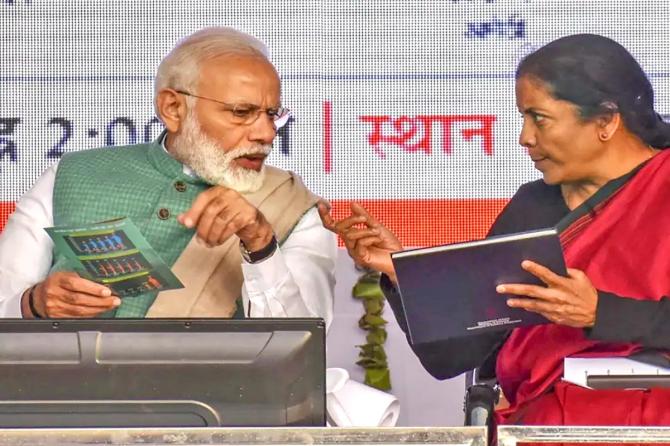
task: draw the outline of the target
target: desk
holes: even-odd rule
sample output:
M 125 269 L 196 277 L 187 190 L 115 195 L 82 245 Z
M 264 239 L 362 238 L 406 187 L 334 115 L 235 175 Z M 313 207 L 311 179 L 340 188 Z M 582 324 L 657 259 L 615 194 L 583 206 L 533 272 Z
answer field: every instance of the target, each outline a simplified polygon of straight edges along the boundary
M 451 445 L 486 446 L 487 431 L 482 427 L 456 427 L 454 428 L 366 428 L 362 429 L 342 428 L 203 428 L 99 429 L 8 429 L 0 430 L 0 446 L 32 446 L 36 445 L 65 446 L 97 446 L 106 445 L 123 446 L 141 445 L 145 446 L 156 445 L 249 445 L 364 445 L 368 446 L 379 445 Z
M 515 446 L 519 443 L 533 442 L 538 443 L 603 443 L 607 442 L 614 443 L 670 443 L 670 427 L 623 427 L 595 426 L 498 426 L 497 433 L 497 446 Z

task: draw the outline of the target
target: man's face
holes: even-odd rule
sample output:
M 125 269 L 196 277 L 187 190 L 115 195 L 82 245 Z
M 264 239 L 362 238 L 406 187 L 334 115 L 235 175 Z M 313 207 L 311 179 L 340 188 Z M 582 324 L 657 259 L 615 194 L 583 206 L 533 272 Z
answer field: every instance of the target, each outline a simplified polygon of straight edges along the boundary
M 271 145 L 277 131 L 270 116 L 262 111 L 252 123 L 242 119 L 231 109 L 243 110 L 275 108 L 280 106 L 280 80 L 273 66 L 264 59 L 246 56 L 224 56 L 201 64 L 199 87 L 197 91 L 188 93 L 210 99 L 197 99 L 194 107 L 190 108 L 171 144 L 170 151 L 177 159 L 191 168 L 201 177 L 212 184 L 219 184 L 243 192 L 253 192 L 262 186 L 264 175 L 264 162 L 271 149 Z
M 259 57 L 228 55 L 207 61 L 201 65 L 199 85 L 197 91 L 192 93 L 232 105 L 257 107 L 262 109 L 275 108 L 281 106 L 279 77 L 274 68 L 269 62 Z M 276 135 L 276 131 L 273 120 L 265 113 L 261 113 L 257 120 L 249 124 L 237 124 L 232 111 L 224 105 L 210 100 L 198 99 L 195 108 L 195 113 L 204 134 L 215 141 L 227 152 L 237 148 L 271 145 Z M 240 157 L 235 160 L 236 164 L 243 168 L 259 171 L 264 161 L 263 157 L 251 158 Z

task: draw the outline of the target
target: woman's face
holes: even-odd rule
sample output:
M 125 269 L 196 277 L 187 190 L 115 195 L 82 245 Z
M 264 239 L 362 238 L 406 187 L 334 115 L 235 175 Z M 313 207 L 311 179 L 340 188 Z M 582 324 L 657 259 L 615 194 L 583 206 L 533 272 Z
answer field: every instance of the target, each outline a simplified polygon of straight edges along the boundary
M 598 137 L 599 128 L 595 121 L 583 121 L 576 106 L 569 102 L 555 99 L 541 81 L 531 77 L 524 76 L 516 81 L 516 96 L 517 106 L 523 118 L 523 127 L 518 142 L 527 149 L 536 169 L 542 172 L 544 181 L 548 184 L 560 184 L 575 183 L 587 181 L 597 174 L 599 161 L 605 151 Z

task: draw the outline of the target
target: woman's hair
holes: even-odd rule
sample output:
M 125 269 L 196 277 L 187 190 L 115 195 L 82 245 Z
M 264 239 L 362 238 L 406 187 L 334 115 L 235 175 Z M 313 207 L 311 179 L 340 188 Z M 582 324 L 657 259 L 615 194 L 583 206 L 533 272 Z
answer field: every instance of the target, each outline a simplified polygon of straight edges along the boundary
M 516 80 L 527 75 L 546 84 L 555 98 L 568 101 L 577 106 L 583 119 L 588 119 L 608 113 L 620 113 L 626 127 L 649 145 L 656 148 L 665 148 L 670 146 L 670 123 L 664 122 L 654 109 L 654 94 L 651 84 L 639 64 L 625 48 L 616 42 L 603 36 L 588 34 L 579 34 L 560 38 L 540 48 L 522 60 L 516 71 Z
M 200 66 L 204 61 L 228 54 L 245 55 L 259 57 L 267 59 L 268 55 L 267 49 L 261 41 L 247 34 L 228 27 L 209 27 L 196 32 L 182 39 L 163 59 L 159 65 L 155 78 L 155 94 L 165 88 L 172 88 L 197 94 L 196 90 L 199 82 Z M 195 98 L 189 97 L 186 99 L 194 102 Z

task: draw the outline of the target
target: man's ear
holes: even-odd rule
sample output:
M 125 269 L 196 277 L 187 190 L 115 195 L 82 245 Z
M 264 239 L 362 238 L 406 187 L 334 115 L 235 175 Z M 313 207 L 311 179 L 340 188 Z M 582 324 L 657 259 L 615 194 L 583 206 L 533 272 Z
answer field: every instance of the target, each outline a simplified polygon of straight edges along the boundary
M 156 98 L 156 111 L 159 118 L 164 124 L 168 132 L 173 133 L 177 133 L 185 121 L 187 113 L 187 107 L 185 99 L 183 95 L 172 89 L 168 88 L 158 91 Z
M 607 102 L 603 104 L 604 112 L 596 118 L 598 137 L 602 142 L 609 141 L 621 126 L 622 122 L 621 116 L 615 103 Z

